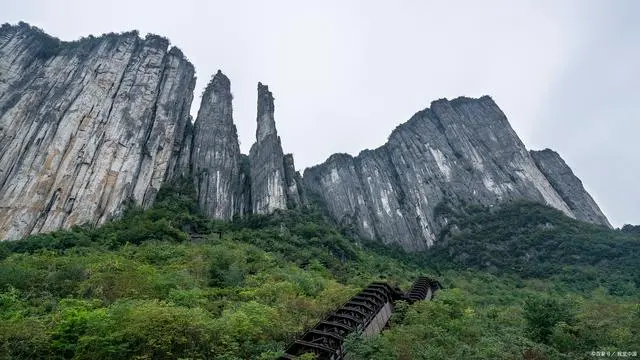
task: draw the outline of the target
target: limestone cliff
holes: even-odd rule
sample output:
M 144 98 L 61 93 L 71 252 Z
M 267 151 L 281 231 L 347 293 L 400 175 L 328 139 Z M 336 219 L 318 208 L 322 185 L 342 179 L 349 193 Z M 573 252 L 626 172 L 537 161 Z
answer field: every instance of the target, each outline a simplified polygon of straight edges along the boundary
M 293 155 L 291 154 L 284 155 L 283 163 L 285 175 L 285 182 L 287 189 L 287 204 L 288 208 L 298 208 L 306 204 L 306 198 L 304 193 L 304 189 L 302 185 L 302 179 L 300 173 L 295 168 Z
M 229 79 L 225 75 L 218 71 L 205 90 L 194 128 L 193 148 L 190 162 L 195 180 L 199 206 L 203 213 L 213 218 L 220 219 L 231 219 L 236 211 L 237 206 L 236 202 L 240 198 L 242 190 L 241 186 L 240 171 L 241 156 L 236 127 L 233 122 L 232 109 L 232 98 Z
M 233 114 L 230 80 L 219 71 L 205 90 L 195 124 L 189 115 L 195 81 L 194 69 L 177 48 L 169 48 L 168 40 L 151 34 L 142 40 L 136 32 L 89 37 L 75 42 L 62 42 L 24 23 L 17 26 L 3 25 L 0 29 L 0 239 L 15 239 L 27 235 L 85 223 L 99 224 L 120 214 L 129 200 L 148 207 L 163 182 L 182 175 L 194 178 L 200 209 L 211 218 L 226 219 L 251 213 L 265 214 L 281 209 L 305 206 L 311 197 L 321 200 L 338 222 L 351 222 L 366 237 L 400 245 L 409 250 L 421 250 L 431 246 L 447 220 L 440 210 L 443 203 L 457 208 L 474 203 L 489 205 L 512 199 L 528 199 L 548 204 L 577 219 L 610 226 L 597 205 L 558 154 L 549 150 L 529 153 L 511 127 L 507 119 L 491 98 L 438 100 L 394 130 L 386 144 L 377 149 L 362 151 L 357 157 L 336 153 L 324 163 L 305 170 L 303 177 L 296 171 L 292 154 L 284 155 L 274 118 L 274 97 L 266 86 L 258 84 L 256 141 L 248 156 L 241 154 Z
M 557 152 L 549 149 L 539 151 L 531 151 L 531 155 L 538 167 L 547 178 L 554 188 L 567 204 L 578 220 L 584 221 L 611 227 L 606 217 L 601 211 L 598 206 L 590 195 L 585 189 L 580 179 L 576 177 L 571 169 L 560 156 Z
M 270 213 L 277 209 L 287 209 L 287 189 L 285 181 L 284 158 L 280 138 L 277 134 L 274 116 L 274 98 L 267 86 L 258 83 L 258 96 L 256 142 L 250 149 L 249 159 L 251 170 L 251 193 L 253 213 L 260 214 Z
M 149 206 L 164 181 L 173 175 L 181 148 L 195 84 L 194 69 L 177 48 L 169 49 L 168 39 L 151 35 L 141 40 L 136 32 L 91 37 L 75 42 L 62 42 L 22 22 L 19 26 L 4 25 L 0 30 L 0 239 L 15 239 L 25 235 L 83 223 L 98 224 L 119 214 L 129 200 Z
M 386 144 L 375 150 L 365 150 L 356 157 L 344 154 L 332 155 L 325 163 L 305 170 L 303 179 L 306 189 L 320 197 L 337 220 L 351 222 L 366 236 L 379 239 L 386 243 L 397 243 L 409 250 L 422 250 L 432 245 L 438 233 L 447 220 L 438 216 L 437 206 L 444 203 L 456 207 L 474 203 L 489 205 L 512 199 L 527 199 L 547 204 L 560 210 L 569 216 L 588 220 L 583 214 L 576 214 L 556 189 L 562 189 L 561 185 L 553 185 L 537 165 L 508 122 L 507 118 L 490 97 L 485 96 L 479 99 L 461 98 L 450 101 L 445 99 L 432 102 L 431 107 L 417 113 L 406 123 L 396 127 Z M 583 210 L 602 215 L 597 207 Z M 567 179 L 557 178 L 561 183 Z

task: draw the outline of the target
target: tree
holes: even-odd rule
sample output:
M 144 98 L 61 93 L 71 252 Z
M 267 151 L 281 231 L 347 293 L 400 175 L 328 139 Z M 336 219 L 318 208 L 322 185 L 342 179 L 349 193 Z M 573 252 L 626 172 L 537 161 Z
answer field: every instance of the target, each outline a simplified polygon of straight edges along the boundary
M 527 324 L 526 329 L 529 336 L 534 341 L 548 344 L 551 335 L 556 325 L 562 322 L 570 324 L 575 319 L 571 308 L 569 304 L 555 298 L 545 297 L 530 297 L 525 302 L 523 307 L 525 320 Z

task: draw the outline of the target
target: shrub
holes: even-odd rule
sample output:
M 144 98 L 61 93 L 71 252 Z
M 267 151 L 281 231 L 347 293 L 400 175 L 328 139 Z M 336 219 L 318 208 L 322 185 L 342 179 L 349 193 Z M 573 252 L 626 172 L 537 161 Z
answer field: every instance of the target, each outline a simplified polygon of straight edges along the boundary
M 554 298 L 548 297 L 529 297 L 523 305 L 524 317 L 527 323 L 527 332 L 532 340 L 543 343 L 548 344 L 555 326 L 560 323 L 571 324 L 574 320 L 574 314 L 569 304 Z

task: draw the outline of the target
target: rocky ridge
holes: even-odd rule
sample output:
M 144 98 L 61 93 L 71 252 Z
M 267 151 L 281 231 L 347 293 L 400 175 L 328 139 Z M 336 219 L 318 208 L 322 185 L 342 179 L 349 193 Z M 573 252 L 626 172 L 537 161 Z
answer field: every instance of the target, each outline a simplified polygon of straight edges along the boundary
M 200 209 L 211 218 L 226 219 L 251 213 L 265 214 L 281 209 L 306 206 L 309 194 L 322 201 L 336 221 L 354 226 L 362 235 L 388 243 L 396 243 L 408 250 L 423 250 L 431 246 L 448 219 L 440 210 L 444 205 L 458 207 L 473 203 L 491 205 L 514 199 L 529 199 L 550 205 L 579 220 L 610 226 L 604 215 L 564 161 L 553 151 L 529 152 L 509 124 L 506 117 L 490 97 L 438 100 L 395 129 L 386 144 L 374 150 L 364 150 L 357 156 L 334 154 L 325 163 L 306 169 L 303 177 L 295 168 L 292 154 L 284 154 L 275 124 L 273 94 L 259 82 L 256 139 L 248 155 L 241 154 L 233 118 L 232 98 L 229 79 L 218 70 L 205 90 L 195 123 L 189 115 L 195 81 L 194 69 L 177 48 L 169 48 L 168 40 L 152 34 L 141 40 L 136 32 L 104 35 L 65 44 L 24 23 L 17 26 L 3 25 L 0 31 L 0 239 L 15 239 L 26 235 L 84 223 L 97 224 L 119 215 L 129 201 L 149 207 L 162 183 L 178 177 L 193 177 Z
M 557 152 L 549 149 L 545 149 L 541 151 L 530 151 L 531 155 L 537 166 L 546 177 L 554 188 L 578 219 L 588 222 L 599 224 L 611 227 L 606 217 L 600 210 L 596 203 L 584 187 L 581 181 L 573 172 Z
M 306 189 L 322 198 L 332 215 L 341 222 L 351 223 L 370 239 L 379 239 L 386 243 L 397 243 L 409 250 L 423 250 L 433 244 L 438 233 L 447 222 L 446 217 L 439 216 L 437 209 L 444 204 L 458 208 L 473 203 L 491 205 L 510 200 L 527 199 L 543 203 L 563 211 L 566 215 L 582 220 L 608 225 L 604 216 L 597 207 L 586 206 L 578 207 L 569 205 L 566 200 L 556 189 L 564 190 L 563 185 L 575 191 L 560 191 L 567 197 L 578 197 L 577 203 L 585 203 L 584 188 L 576 188 L 570 177 L 555 177 L 553 168 L 545 176 L 511 127 L 506 117 L 489 96 L 478 99 L 460 98 L 450 101 L 443 99 L 432 102 L 431 107 L 417 113 L 406 123 L 399 126 L 394 130 L 386 144 L 375 150 L 365 150 L 355 157 L 345 154 L 332 155 L 325 163 L 306 169 L 303 178 Z

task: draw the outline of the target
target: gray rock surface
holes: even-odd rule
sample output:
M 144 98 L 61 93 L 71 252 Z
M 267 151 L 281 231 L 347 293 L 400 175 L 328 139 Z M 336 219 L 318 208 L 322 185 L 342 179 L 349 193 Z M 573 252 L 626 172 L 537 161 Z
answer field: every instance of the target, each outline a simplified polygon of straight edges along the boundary
M 97 224 L 119 215 L 129 199 L 148 207 L 165 179 L 173 175 L 181 148 L 195 83 L 194 69 L 177 48 L 168 49 L 168 40 L 154 35 L 141 40 L 136 32 L 90 37 L 76 42 L 66 43 L 50 37 L 39 30 L 22 23 L 17 26 L 3 26 L 0 30 L 0 239 L 15 239 L 26 235 L 84 223 Z
M 201 104 L 195 124 L 191 164 L 198 196 L 198 203 L 201 211 L 210 217 L 218 219 L 231 219 L 238 209 L 236 202 L 240 200 L 242 190 L 240 174 L 240 168 L 241 156 L 236 127 L 233 122 L 232 99 L 229 79 L 219 70 L 204 91 Z
M 287 209 L 287 187 L 285 182 L 284 157 L 280 139 L 276 131 L 274 115 L 274 98 L 268 87 L 258 83 L 258 96 L 256 142 L 251 146 L 249 157 L 251 172 L 251 188 L 252 210 L 254 214 L 268 214 L 277 209 Z
M 287 187 L 287 199 L 288 201 L 287 208 L 299 208 L 305 204 L 305 200 L 300 173 L 295 168 L 294 159 L 292 154 L 285 154 L 284 156 L 283 163 L 285 175 L 285 183 Z
M 13 239 L 83 223 L 99 224 L 120 214 L 129 200 L 148 207 L 165 181 L 182 176 L 194 177 L 200 208 L 212 218 L 226 219 L 251 213 L 267 214 L 279 209 L 305 206 L 310 198 L 321 201 L 340 223 L 350 223 L 368 238 L 399 244 L 409 250 L 423 250 L 432 245 L 447 219 L 441 205 L 459 207 L 474 203 L 488 205 L 515 199 L 528 199 L 550 205 L 577 219 L 610 226 L 604 215 L 565 162 L 554 151 L 529 152 L 512 129 L 506 117 L 490 97 L 436 101 L 393 131 L 386 144 L 374 150 L 365 150 L 355 157 L 345 154 L 334 154 L 325 163 L 306 169 L 303 178 L 296 172 L 292 154 L 284 155 L 275 125 L 273 96 L 266 86 L 258 84 L 256 141 L 248 156 L 241 154 L 232 114 L 232 98 L 229 79 L 218 71 L 205 91 L 195 125 L 189 115 L 195 82 L 194 69 L 177 48 L 169 48 L 168 40 L 153 34 L 141 40 L 136 32 L 89 37 L 76 42 L 61 42 L 26 24 L 0 27 L 0 239 Z
M 240 190 L 238 199 L 236 202 L 236 207 L 234 213 L 236 215 L 241 216 L 252 213 L 252 196 L 251 191 L 252 187 L 251 176 L 251 167 L 249 157 L 246 155 L 242 154 L 240 161 L 240 180 L 239 178 Z
M 545 149 L 541 151 L 530 151 L 531 155 L 538 167 L 547 178 L 554 188 L 567 204 L 578 220 L 603 225 L 611 228 L 611 225 L 596 203 L 584 187 L 580 179 L 576 177 L 571 169 L 560 156 L 557 152 L 549 149 Z
M 324 202 L 336 220 L 352 222 L 367 237 L 380 239 L 385 243 L 397 243 L 409 250 L 422 250 L 432 245 L 447 220 L 437 213 L 438 204 L 446 204 L 456 207 L 473 203 L 492 205 L 506 200 L 527 199 L 547 204 L 562 211 L 570 217 L 576 217 L 571 208 L 538 167 L 502 112 L 490 97 L 486 96 L 479 99 L 460 98 L 450 101 L 444 99 L 432 102 L 431 107 L 417 113 L 410 120 L 393 131 L 386 144 L 374 150 L 364 150 L 356 158 L 345 154 L 332 155 L 324 164 L 305 169 L 303 180 L 306 189 Z
M 178 160 L 174 166 L 173 177 L 193 177 L 193 167 L 191 162 L 191 158 L 193 147 L 194 130 L 193 119 L 190 115 L 189 119 L 186 124 L 182 138 L 182 145 L 177 156 Z

